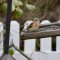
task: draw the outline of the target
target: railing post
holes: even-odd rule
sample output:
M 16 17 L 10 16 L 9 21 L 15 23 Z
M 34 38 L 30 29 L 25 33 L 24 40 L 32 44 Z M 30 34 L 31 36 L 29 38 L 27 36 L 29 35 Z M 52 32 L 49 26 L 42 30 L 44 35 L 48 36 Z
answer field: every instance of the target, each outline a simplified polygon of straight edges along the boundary
M 20 50 L 23 51 L 24 51 L 24 41 L 23 38 L 22 40 L 20 36 Z
M 56 36 L 53 36 L 52 39 L 52 51 L 56 51 Z
M 36 51 L 40 51 L 40 38 L 36 38 Z

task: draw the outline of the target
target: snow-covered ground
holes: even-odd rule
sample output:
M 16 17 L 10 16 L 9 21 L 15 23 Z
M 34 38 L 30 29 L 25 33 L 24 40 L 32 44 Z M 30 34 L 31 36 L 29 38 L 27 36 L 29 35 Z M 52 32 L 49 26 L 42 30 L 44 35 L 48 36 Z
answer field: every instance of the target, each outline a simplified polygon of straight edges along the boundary
M 36 40 L 35 39 L 31 40 L 32 39 L 26 40 L 25 39 L 24 52 L 25 54 L 30 57 L 34 60 L 60 60 L 60 37 L 59 35 L 56 39 L 56 44 L 57 42 L 56 47 L 57 51 L 56 52 L 52 52 L 51 49 L 51 37 L 46 38 L 42 38 L 40 39 L 41 41 L 40 48 L 41 48 L 40 52 L 35 52 L 35 46 Z M 11 43 L 13 39 L 14 44 L 19 48 L 19 25 L 16 21 L 12 21 L 11 24 L 11 28 L 10 33 L 11 31 L 10 36 L 10 43 Z M 3 43 L 1 43 L 3 40 L 3 25 L 4 24 L 0 23 L 0 56 L 1 56 L 3 52 L 2 47 L 3 49 Z M 13 56 L 14 58 L 15 56 L 16 60 L 28 60 L 18 52 L 15 50 L 15 52 Z

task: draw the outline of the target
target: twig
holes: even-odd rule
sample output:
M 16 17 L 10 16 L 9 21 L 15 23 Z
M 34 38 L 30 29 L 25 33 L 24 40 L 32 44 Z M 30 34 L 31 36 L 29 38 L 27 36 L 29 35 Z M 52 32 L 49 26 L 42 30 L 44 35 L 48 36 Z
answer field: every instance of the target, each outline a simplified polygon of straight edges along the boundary
M 13 47 L 20 53 L 26 58 L 29 60 L 33 60 L 26 55 L 20 50 L 13 44 L 8 48 Z

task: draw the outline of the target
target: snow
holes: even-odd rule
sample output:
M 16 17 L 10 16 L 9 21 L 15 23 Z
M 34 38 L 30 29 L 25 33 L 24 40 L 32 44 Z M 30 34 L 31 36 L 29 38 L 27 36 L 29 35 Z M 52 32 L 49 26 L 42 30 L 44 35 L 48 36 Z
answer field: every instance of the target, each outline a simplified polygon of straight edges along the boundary
M 52 23 L 48 20 L 43 20 L 40 24 L 42 25 L 46 25 Z

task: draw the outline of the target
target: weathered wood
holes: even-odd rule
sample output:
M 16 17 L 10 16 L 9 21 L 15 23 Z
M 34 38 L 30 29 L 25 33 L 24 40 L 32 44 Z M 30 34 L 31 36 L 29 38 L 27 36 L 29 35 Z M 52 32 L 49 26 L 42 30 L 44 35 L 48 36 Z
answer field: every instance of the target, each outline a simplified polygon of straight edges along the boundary
M 56 36 L 53 36 L 52 39 L 52 51 L 56 51 Z
M 39 32 L 33 32 L 21 34 L 21 36 L 20 36 L 22 40 L 28 39 L 39 38 L 49 37 L 56 36 L 60 36 L 60 29 L 58 30 L 49 31 Z
M 40 51 L 40 38 L 36 38 L 36 51 Z
M 24 51 L 24 40 L 20 39 L 20 50 L 23 51 Z

